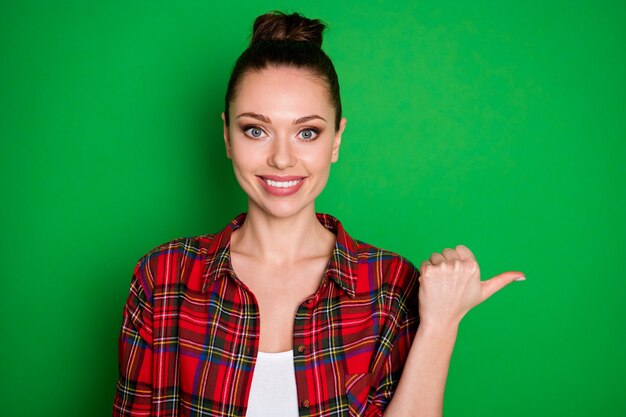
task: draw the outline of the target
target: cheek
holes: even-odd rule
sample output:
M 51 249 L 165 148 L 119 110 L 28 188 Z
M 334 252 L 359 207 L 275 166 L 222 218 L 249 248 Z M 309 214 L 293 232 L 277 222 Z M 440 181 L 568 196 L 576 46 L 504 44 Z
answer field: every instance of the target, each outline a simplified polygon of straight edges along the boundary
M 330 167 L 331 161 L 332 156 L 331 149 L 326 147 L 317 147 L 315 148 L 311 148 L 302 154 L 301 159 L 311 171 L 328 171 Z
M 245 152 L 241 152 L 241 149 L 233 148 L 231 152 L 231 158 L 233 169 L 234 174 L 237 181 L 243 189 L 247 189 L 249 187 L 246 184 L 252 181 L 250 174 L 255 171 L 255 167 L 258 165 L 251 159 L 249 154 Z
M 243 140 L 235 140 L 231 142 L 231 158 L 235 166 L 244 167 L 249 167 L 253 166 L 257 164 L 261 153 L 257 150 L 253 149 Z

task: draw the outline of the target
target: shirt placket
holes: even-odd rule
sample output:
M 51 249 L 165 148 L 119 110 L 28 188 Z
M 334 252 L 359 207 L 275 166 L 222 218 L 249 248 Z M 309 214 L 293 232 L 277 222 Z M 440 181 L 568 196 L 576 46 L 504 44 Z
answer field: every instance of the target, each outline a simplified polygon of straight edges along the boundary
M 294 336 L 293 340 L 294 354 L 294 365 L 298 399 L 299 413 L 300 416 L 312 416 L 319 415 L 318 404 L 316 404 L 316 388 L 312 382 L 312 373 L 315 365 L 313 360 L 315 353 L 316 341 L 319 336 L 317 331 L 320 324 L 312 319 L 316 314 L 316 310 L 319 306 L 321 300 L 327 293 L 328 278 L 324 277 L 317 292 L 305 300 L 299 307 L 296 313 L 294 324 Z
M 236 370 L 237 392 L 234 396 L 237 413 L 231 414 L 238 416 L 245 416 L 247 407 L 254 369 L 259 348 L 260 332 L 260 318 L 258 304 L 254 295 L 243 282 L 236 277 L 231 268 L 228 278 L 231 282 L 232 292 L 231 299 L 235 299 L 234 293 L 240 291 L 245 293 L 245 298 L 241 300 L 242 320 L 240 333 L 245 336 L 241 338 L 239 351 L 239 360 L 233 360 L 231 367 Z M 228 323 L 223 323 L 222 326 L 228 326 Z

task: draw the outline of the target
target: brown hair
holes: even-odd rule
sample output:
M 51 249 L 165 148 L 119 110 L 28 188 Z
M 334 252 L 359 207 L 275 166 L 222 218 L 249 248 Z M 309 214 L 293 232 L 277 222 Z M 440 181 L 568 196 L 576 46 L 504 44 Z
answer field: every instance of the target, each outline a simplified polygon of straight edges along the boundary
M 342 112 L 338 79 L 337 75 L 331 60 L 321 48 L 323 39 L 322 35 L 326 25 L 318 19 L 309 19 L 297 13 L 287 14 L 275 11 L 257 17 L 254 23 L 252 38 L 249 46 L 238 58 L 231 74 L 225 98 L 225 122 L 229 125 L 229 106 L 234 98 L 238 84 L 242 76 L 249 71 L 257 71 L 272 66 L 284 66 L 308 69 L 325 81 L 328 87 L 330 100 L 336 111 L 335 127 L 338 131 Z

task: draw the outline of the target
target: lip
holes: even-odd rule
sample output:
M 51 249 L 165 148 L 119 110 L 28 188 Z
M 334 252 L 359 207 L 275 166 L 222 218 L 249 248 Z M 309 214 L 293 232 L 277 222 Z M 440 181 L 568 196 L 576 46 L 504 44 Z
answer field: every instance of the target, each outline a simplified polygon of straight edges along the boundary
M 276 196 L 287 196 L 295 194 L 302 186 L 306 179 L 306 177 L 300 176 L 288 176 L 266 175 L 261 176 L 257 176 L 258 179 L 263 188 L 270 194 Z M 270 180 L 278 182 L 299 181 L 292 186 L 288 187 L 276 187 L 268 184 L 265 180 Z

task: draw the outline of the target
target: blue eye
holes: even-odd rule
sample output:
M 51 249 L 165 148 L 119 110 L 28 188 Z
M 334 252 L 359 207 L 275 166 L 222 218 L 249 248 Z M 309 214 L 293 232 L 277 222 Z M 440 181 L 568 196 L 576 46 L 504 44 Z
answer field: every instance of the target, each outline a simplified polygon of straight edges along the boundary
M 253 138 L 262 138 L 265 132 L 261 128 L 256 126 L 252 126 L 245 129 L 244 133 L 249 136 Z
M 300 138 L 304 140 L 311 140 L 315 139 L 318 135 L 318 131 L 315 129 L 305 129 L 300 132 Z

